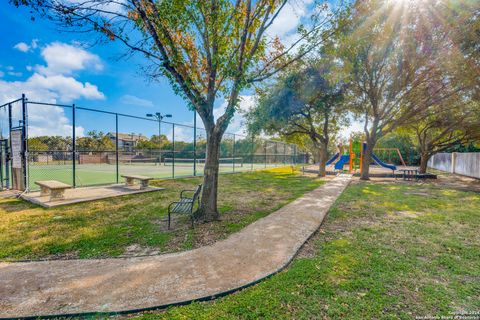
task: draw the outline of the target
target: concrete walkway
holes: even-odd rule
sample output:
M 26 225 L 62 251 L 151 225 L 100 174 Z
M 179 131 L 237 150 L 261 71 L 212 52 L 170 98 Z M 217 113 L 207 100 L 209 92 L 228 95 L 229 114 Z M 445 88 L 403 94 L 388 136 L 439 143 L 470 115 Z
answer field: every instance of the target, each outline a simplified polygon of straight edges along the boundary
M 251 284 L 279 271 L 288 264 L 305 241 L 318 229 L 328 210 L 349 183 L 351 175 L 341 175 L 266 217 L 255 222 L 224 240 L 209 246 L 185 252 L 147 257 L 108 259 L 53 261 L 19 263 L 0 263 L 0 318 L 102 312 L 116 312 L 157 307 L 219 295 Z

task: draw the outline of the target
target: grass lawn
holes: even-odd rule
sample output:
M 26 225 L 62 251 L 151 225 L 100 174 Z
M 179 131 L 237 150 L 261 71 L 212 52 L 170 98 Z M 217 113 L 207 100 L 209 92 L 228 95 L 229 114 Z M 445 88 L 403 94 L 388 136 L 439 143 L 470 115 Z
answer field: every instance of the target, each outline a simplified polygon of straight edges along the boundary
M 300 319 L 412 319 L 416 317 L 449 315 L 460 310 L 480 312 L 480 194 L 437 187 L 431 184 L 406 183 L 354 182 L 337 201 L 319 233 L 311 239 L 288 269 L 257 285 L 213 302 L 197 303 L 142 315 L 139 319 Z
M 0 198 L 0 259 L 5 260 L 52 258 L 84 258 L 150 254 L 185 250 L 208 244 L 223 238 L 262 217 L 324 183 L 321 179 L 292 172 L 290 167 L 269 170 L 225 175 L 220 175 L 219 209 L 222 214 L 222 221 L 209 224 L 197 224 L 194 230 L 190 229 L 189 219 L 176 219 L 171 232 L 166 229 L 167 206 L 173 201 L 178 200 L 180 189 L 191 189 L 201 182 L 201 178 L 187 178 L 154 182 L 154 184 L 164 187 L 165 191 L 120 197 L 47 209 L 13 198 Z

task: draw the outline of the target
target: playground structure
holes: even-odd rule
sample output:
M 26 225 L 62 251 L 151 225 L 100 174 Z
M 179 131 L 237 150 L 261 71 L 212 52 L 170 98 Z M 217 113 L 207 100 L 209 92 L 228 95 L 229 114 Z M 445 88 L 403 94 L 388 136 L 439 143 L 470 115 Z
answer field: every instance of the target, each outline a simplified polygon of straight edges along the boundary
M 328 166 L 333 164 L 335 170 L 344 171 L 344 167 L 348 164 L 348 172 L 353 173 L 358 171 L 362 172 L 363 156 L 368 145 L 364 141 L 363 143 L 356 139 L 351 139 L 349 145 L 345 146 L 339 145 L 338 148 L 338 152 L 331 158 L 327 161 L 326 165 Z M 391 169 L 394 173 L 397 168 L 395 165 L 386 163 L 381 160 L 375 153 L 372 153 L 372 160 L 378 165 L 384 168 Z M 388 151 L 396 150 L 398 153 L 402 163 L 405 167 L 405 162 L 404 162 L 400 152 L 397 148 L 381 148 L 379 149 L 373 149 L 376 150 L 390 150 Z

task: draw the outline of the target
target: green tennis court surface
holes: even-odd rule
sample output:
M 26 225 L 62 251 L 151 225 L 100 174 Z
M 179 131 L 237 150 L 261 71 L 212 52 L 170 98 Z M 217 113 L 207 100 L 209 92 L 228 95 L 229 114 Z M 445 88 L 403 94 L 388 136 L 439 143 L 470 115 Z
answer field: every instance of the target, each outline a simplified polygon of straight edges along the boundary
M 186 177 L 194 175 L 194 168 L 193 163 L 189 163 L 175 164 L 175 166 L 156 163 L 137 163 L 129 164 L 119 163 L 119 182 L 123 181 L 122 175 L 126 174 L 131 175 L 141 175 L 148 176 L 159 179 Z M 87 186 L 103 184 L 111 184 L 117 182 L 116 164 L 103 164 L 77 164 L 75 172 L 77 186 Z M 28 173 L 29 186 L 30 190 L 38 190 L 39 188 L 34 181 L 47 180 L 57 180 L 69 184 L 73 184 L 73 171 L 72 164 L 34 164 L 30 163 Z M 229 164 L 220 164 L 220 173 L 226 173 L 241 172 L 283 166 L 284 164 L 244 163 Z M 197 163 L 196 168 L 196 173 L 198 177 L 203 174 L 204 163 Z

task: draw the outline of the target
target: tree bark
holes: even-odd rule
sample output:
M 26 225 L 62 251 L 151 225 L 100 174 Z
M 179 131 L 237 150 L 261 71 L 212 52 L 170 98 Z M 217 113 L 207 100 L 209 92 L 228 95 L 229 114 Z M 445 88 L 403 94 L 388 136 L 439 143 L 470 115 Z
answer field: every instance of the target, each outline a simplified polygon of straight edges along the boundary
M 321 177 L 325 177 L 326 175 L 326 165 L 328 154 L 327 145 L 323 143 L 319 149 L 319 171 L 318 176 Z
M 218 180 L 219 172 L 219 164 L 220 144 L 222 135 L 214 130 L 208 135 L 207 140 L 206 161 L 204 169 L 204 174 L 202 192 L 200 206 L 196 214 L 197 218 L 206 222 L 219 220 L 220 216 L 217 207 Z
M 367 142 L 367 148 L 364 153 L 362 159 L 362 168 L 361 173 L 360 180 L 369 180 L 369 169 L 372 158 L 372 151 L 375 145 L 370 142 Z
M 424 174 L 426 173 L 427 169 L 428 161 L 430 157 L 431 156 L 427 153 L 421 153 L 420 163 L 419 172 L 419 173 Z

